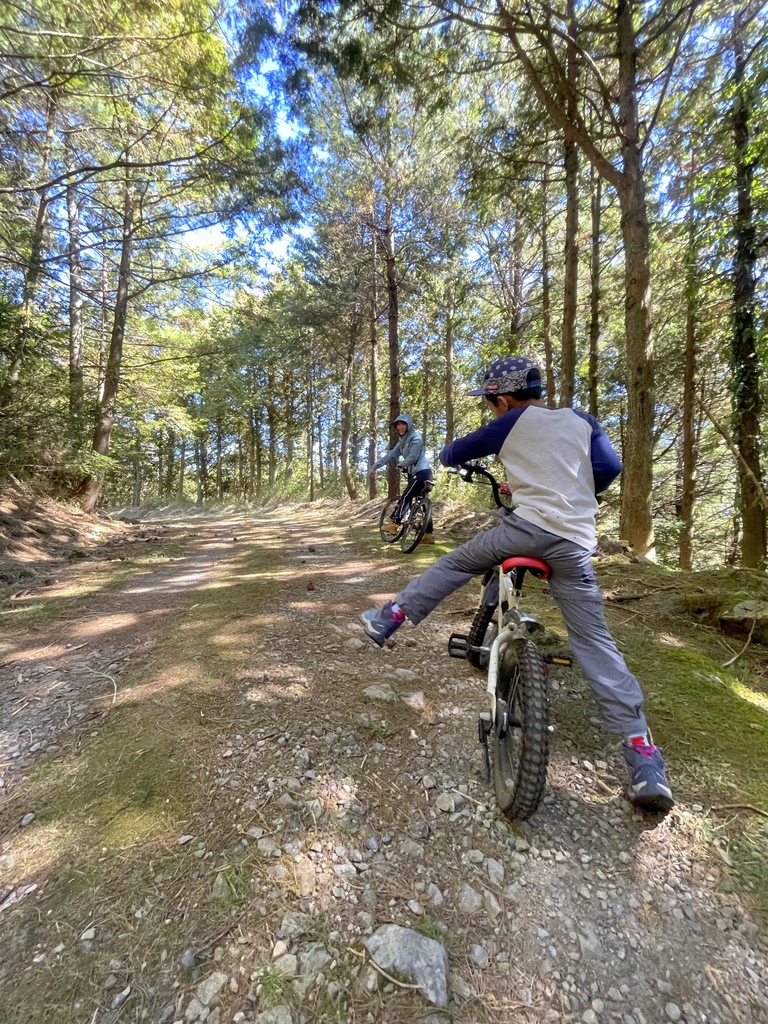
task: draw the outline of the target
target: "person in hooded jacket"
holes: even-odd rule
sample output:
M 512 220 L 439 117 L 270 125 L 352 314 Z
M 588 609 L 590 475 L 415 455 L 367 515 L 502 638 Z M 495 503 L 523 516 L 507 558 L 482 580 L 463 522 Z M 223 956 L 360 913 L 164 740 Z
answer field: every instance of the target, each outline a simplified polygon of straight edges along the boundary
M 421 433 L 414 427 L 411 417 L 407 414 L 402 414 L 394 420 L 393 425 L 399 437 L 397 444 L 374 464 L 369 473 L 371 477 L 378 471 L 393 462 L 407 470 L 408 476 L 408 485 L 401 497 L 392 514 L 392 522 L 384 528 L 387 533 L 397 533 L 404 512 L 411 500 L 424 492 L 425 483 L 433 481 L 433 473 L 425 454 L 424 443 Z M 433 523 L 430 518 L 421 543 L 434 543 Z

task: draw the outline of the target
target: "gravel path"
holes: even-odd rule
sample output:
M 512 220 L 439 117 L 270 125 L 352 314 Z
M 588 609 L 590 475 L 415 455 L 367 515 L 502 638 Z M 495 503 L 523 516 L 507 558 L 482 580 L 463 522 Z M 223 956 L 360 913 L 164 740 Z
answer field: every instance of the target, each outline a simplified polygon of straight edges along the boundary
M 181 871 L 195 900 L 196 918 L 164 908 L 176 931 L 161 941 L 147 927 L 145 951 L 133 940 L 130 957 L 98 918 L 79 932 L 78 957 L 93 956 L 88 984 L 62 1020 L 106 1024 L 124 1020 L 290 1024 L 325 1022 L 579 1022 L 722 1024 L 768 1022 L 768 940 L 748 913 L 725 863 L 704 855 L 701 809 L 684 801 L 660 824 L 634 813 L 622 796 L 625 767 L 611 739 L 591 726 L 583 741 L 564 724 L 555 731 L 547 795 L 539 812 L 525 825 L 512 826 L 500 817 L 483 779 L 475 722 L 483 704 L 483 679 L 445 653 L 448 633 L 467 626 L 474 593 L 457 594 L 420 627 L 403 627 L 391 649 L 380 651 L 364 638 L 356 614 L 393 593 L 415 569 L 408 557 L 359 544 L 358 533 L 325 509 L 293 519 L 285 513 L 247 520 L 194 522 L 185 556 L 134 578 L 111 596 L 85 598 L 76 615 L 19 642 L 0 668 L 0 985 L 15 986 L 24 971 L 36 987 L 60 985 L 67 955 L 41 915 L 58 882 L 55 870 L 25 874 L 19 849 L 36 825 L 27 782 L 40 758 L 65 767 L 146 683 L 158 643 L 190 615 L 211 586 L 242 586 L 243 645 L 219 706 L 219 728 L 198 754 L 195 778 L 205 779 L 209 798 L 164 844 L 164 857 Z M 424 936 L 447 951 L 447 1002 L 415 975 L 374 962 L 372 938 L 393 924 Z M 559 706 L 587 699 L 574 675 L 553 679 L 555 725 Z M 279 549 L 279 571 L 269 570 L 268 598 L 249 591 Z M 13 1020 L 33 1020 L 23 995 L 2 1004 Z M 426 972 L 434 980 L 444 969 L 439 958 Z M 215 916 L 223 899 L 231 917 Z

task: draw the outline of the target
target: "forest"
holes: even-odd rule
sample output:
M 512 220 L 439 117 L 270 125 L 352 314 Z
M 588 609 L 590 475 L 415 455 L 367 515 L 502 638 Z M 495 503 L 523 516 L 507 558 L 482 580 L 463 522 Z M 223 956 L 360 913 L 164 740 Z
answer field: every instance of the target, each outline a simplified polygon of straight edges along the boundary
M 88 512 L 106 505 L 375 498 L 366 472 L 390 440 L 390 423 L 402 411 L 410 412 L 435 461 L 442 445 L 481 422 L 480 401 L 464 397 L 495 355 L 518 352 L 540 362 L 550 405 L 581 407 L 601 420 L 625 463 L 600 513 L 636 552 L 684 569 L 723 564 L 762 568 L 766 558 L 765 409 L 768 350 L 768 18 L 763 0 L 574 0 L 474 3 L 457 0 L 302 0 L 297 4 L 188 0 L 22 0 L 5 4 L 0 26 L 0 469 L 3 480 L 81 501 Z

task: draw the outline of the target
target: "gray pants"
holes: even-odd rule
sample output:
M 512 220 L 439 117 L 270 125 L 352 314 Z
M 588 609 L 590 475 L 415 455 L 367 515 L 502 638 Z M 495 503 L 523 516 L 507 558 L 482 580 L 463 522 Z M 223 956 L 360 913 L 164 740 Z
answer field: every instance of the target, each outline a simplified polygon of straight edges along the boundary
M 605 728 L 611 732 L 632 735 L 646 732 L 647 726 L 642 710 L 643 696 L 637 679 L 631 674 L 610 633 L 604 615 L 603 600 L 590 559 L 590 553 L 577 545 L 526 522 L 512 513 L 502 513 L 502 524 L 476 536 L 442 557 L 409 584 L 394 598 L 409 620 L 417 625 L 445 598 L 476 576 L 514 555 L 540 558 L 552 566 L 549 588 L 561 611 L 567 630 L 572 650 L 593 692 Z

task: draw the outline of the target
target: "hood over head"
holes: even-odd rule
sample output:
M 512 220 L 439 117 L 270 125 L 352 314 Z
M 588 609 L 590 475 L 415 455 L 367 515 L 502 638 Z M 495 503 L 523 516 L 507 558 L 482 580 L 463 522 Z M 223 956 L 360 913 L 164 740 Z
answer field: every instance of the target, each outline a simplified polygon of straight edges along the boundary
M 400 414 L 393 422 L 393 426 L 399 422 L 402 422 L 406 424 L 408 431 L 412 430 L 414 425 L 411 417 L 407 414 Z

